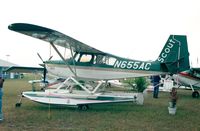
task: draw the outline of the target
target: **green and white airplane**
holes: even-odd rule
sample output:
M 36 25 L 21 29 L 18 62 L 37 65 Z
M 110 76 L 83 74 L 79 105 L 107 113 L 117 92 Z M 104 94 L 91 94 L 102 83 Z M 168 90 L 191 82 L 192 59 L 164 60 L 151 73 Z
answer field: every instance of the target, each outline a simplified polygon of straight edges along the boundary
M 170 35 L 167 41 L 158 58 L 154 61 L 143 61 L 124 58 L 107 53 L 94 48 L 83 43 L 75 39 L 57 31 L 47 28 L 35 25 L 23 23 L 16 23 L 9 25 L 9 29 L 44 41 L 49 42 L 61 58 L 63 60 L 53 60 L 45 61 L 46 66 L 48 73 L 52 74 L 59 77 L 66 78 L 66 81 L 72 81 L 77 84 L 78 84 L 89 94 L 95 94 L 101 84 L 96 86 L 91 92 L 87 87 L 80 84 L 77 80 L 86 80 L 103 81 L 135 77 L 150 76 L 154 75 L 167 74 L 174 74 L 189 69 L 189 55 L 186 36 L 180 35 Z M 65 59 L 61 53 L 55 45 L 67 48 L 71 51 L 71 58 Z M 110 96 L 113 97 L 111 102 L 117 102 L 121 100 L 119 98 L 115 99 L 115 96 Z M 33 100 L 30 94 L 23 93 L 23 95 L 28 97 Z M 94 103 L 98 103 L 96 100 L 99 100 L 102 104 L 104 99 L 95 99 Z M 87 105 L 87 103 L 81 103 L 79 98 L 79 100 L 75 105 L 81 104 Z M 37 101 L 41 103 L 46 103 L 43 101 Z M 62 88 L 58 87 L 57 91 Z M 37 94 L 32 94 L 33 96 Z M 55 104 L 54 102 L 50 104 Z
M 145 76 L 149 76 L 161 74 L 172 73 L 177 73 L 189 69 L 189 56 L 186 36 L 176 35 L 170 35 L 166 43 L 157 60 L 153 61 L 142 61 L 129 59 L 120 57 L 107 53 L 101 51 L 87 45 L 64 34 L 54 30 L 43 27 L 30 24 L 17 23 L 15 24 L 11 24 L 8 28 L 11 30 L 43 40 L 48 42 L 55 48 L 56 52 L 60 55 L 63 60 L 61 61 L 54 61 L 50 60 L 45 62 L 47 67 L 48 72 L 55 75 L 66 78 L 70 76 L 82 79 L 105 80 L 117 79 L 124 78 Z M 57 45 L 65 48 L 69 48 L 72 52 L 72 58 L 65 60 L 64 58 L 55 45 Z

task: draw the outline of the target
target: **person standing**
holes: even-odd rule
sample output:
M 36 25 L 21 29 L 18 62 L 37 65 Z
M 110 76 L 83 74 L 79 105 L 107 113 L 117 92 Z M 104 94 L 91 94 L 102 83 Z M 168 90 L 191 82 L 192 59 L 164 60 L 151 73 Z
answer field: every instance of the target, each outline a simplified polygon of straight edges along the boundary
M 2 100 L 3 92 L 3 88 L 4 78 L 3 80 L 2 76 L 0 76 L 0 121 L 4 120 L 3 119 L 2 105 Z
M 153 94 L 153 98 L 158 98 L 159 88 L 159 84 L 161 79 L 159 75 L 155 76 L 153 76 L 152 79 L 153 84 L 154 88 Z

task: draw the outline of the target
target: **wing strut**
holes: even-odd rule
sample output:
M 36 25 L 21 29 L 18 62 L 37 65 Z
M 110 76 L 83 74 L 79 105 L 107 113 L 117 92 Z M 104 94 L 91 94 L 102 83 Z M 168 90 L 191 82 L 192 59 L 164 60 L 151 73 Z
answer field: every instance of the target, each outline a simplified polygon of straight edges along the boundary
M 73 73 L 76 78 L 77 76 L 77 75 L 75 71 L 73 71 L 73 70 L 70 65 L 69 65 L 65 59 L 55 46 L 54 44 L 50 42 L 50 43 L 54 49 L 60 57 L 68 67 L 72 73 Z
M 74 58 L 74 55 L 73 54 L 71 44 L 70 46 L 70 50 L 71 54 L 74 67 L 75 74 L 77 74 L 76 69 Z

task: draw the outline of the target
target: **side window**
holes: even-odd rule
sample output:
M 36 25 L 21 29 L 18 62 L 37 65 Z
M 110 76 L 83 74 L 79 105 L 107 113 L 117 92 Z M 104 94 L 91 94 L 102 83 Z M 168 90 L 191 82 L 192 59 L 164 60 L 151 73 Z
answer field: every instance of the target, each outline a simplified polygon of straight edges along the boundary
M 96 58 L 95 64 L 105 64 L 105 56 L 101 55 L 97 55 Z
M 113 57 L 109 57 L 107 63 L 109 65 L 113 66 L 116 60 L 117 59 Z
M 196 71 L 194 71 L 193 75 L 194 73 L 194 77 L 195 76 L 199 78 L 200 78 L 200 73 Z
M 95 64 L 103 64 L 110 65 L 114 65 L 114 64 L 116 60 L 116 58 L 112 57 L 105 56 L 101 55 L 97 55 L 95 60 L 94 63 Z
M 92 58 L 92 55 L 87 54 L 83 54 L 80 59 L 80 62 L 90 62 Z

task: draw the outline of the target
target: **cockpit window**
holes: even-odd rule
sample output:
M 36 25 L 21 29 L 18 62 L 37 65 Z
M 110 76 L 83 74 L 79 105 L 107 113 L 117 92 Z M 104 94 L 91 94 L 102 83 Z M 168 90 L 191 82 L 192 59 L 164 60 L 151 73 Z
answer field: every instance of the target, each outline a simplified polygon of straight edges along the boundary
M 98 54 L 88 54 L 80 53 L 76 53 L 74 57 L 75 61 L 78 62 L 88 63 L 88 62 L 92 64 L 96 64 L 100 65 L 104 64 L 102 65 L 108 65 L 113 66 L 115 64 L 116 60 L 116 58 L 114 57 L 104 55 Z
M 83 54 L 80 59 L 80 62 L 90 62 L 92 58 L 92 55 L 87 54 Z

